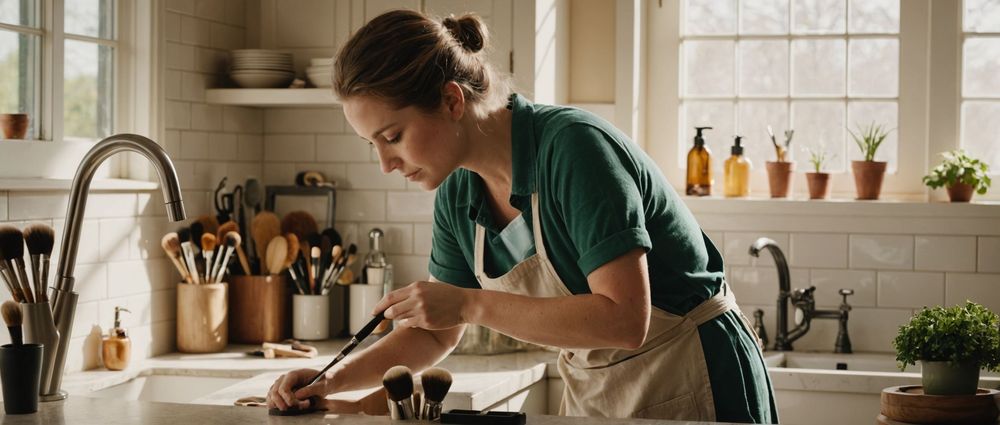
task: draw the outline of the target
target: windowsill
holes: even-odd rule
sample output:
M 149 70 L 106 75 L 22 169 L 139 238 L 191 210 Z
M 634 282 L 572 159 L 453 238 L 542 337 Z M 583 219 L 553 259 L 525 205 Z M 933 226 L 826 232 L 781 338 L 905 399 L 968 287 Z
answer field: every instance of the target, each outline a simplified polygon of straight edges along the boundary
M 809 216 L 868 217 L 961 217 L 1000 218 L 1000 201 L 977 201 L 974 196 L 972 203 L 931 202 L 905 199 L 893 199 L 865 201 L 844 198 L 821 200 L 811 200 L 803 198 L 782 199 L 760 198 L 755 197 L 747 198 L 697 197 L 681 195 L 681 198 L 693 213 L 748 215 L 762 215 L 785 216 L 792 215 Z
M 72 179 L 36 178 L 0 178 L 0 192 L 31 192 L 46 191 L 67 192 L 71 189 Z M 155 182 L 124 179 L 94 179 L 89 187 L 90 191 L 119 192 L 151 191 L 159 188 L 159 184 Z

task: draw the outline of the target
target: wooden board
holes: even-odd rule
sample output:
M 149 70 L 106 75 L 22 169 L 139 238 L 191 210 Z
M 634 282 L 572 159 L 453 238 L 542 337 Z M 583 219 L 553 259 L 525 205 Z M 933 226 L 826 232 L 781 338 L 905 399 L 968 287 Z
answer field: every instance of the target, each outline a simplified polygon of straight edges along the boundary
M 881 394 L 881 414 L 878 423 L 940 424 L 995 424 L 998 416 L 997 402 L 1000 391 L 980 388 L 975 395 L 959 396 L 940 396 L 924 394 L 922 386 L 916 385 L 909 385 L 885 388 Z M 896 422 L 881 422 L 883 416 L 888 420 Z

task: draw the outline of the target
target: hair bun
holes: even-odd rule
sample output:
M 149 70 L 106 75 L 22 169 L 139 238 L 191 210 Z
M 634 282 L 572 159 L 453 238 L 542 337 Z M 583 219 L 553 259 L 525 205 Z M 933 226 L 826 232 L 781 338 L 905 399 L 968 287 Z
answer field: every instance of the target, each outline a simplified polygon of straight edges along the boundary
M 471 53 L 476 53 L 484 49 L 487 43 L 488 35 L 484 24 L 479 16 L 472 14 L 467 14 L 456 18 L 454 15 L 444 19 L 442 23 L 456 40 L 460 43 L 463 49 Z

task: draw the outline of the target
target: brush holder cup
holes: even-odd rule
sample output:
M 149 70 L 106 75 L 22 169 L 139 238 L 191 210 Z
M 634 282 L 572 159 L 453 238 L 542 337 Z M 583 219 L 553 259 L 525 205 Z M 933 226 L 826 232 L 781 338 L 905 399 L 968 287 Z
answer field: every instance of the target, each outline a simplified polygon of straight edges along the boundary
M 323 340 L 329 338 L 329 331 L 330 301 L 328 295 L 313 295 L 293 294 L 293 338 L 301 340 Z
M 2 388 L 4 409 L 6 414 L 22 414 L 35 413 L 38 409 L 43 353 L 44 349 L 41 344 L 24 344 L 18 345 L 6 344 L 0 347 L 0 380 L 2 380 Z
M 284 276 L 253 276 L 240 275 L 229 277 L 230 286 L 229 309 L 230 340 L 237 343 L 252 344 L 259 344 L 263 342 L 279 342 L 288 338 L 291 333 L 292 290 Z
M 179 283 L 177 289 L 177 351 L 188 353 L 210 353 L 222 351 L 228 343 L 228 284 L 224 283 L 204 284 L 195 284 Z
M 384 294 L 384 289 L 383 285 L 367 284 L 352 284 L 348 286 L 349 290 L 349 331 L 352 336 L 357 334 L 373 317 L 373 311 L 378 303 L 382 298 Z M 377 334 L 382 331 L 383 323 L 373 333 Z
M 44 348 L 41 362 L 43 371 L 51 371 L 54 364 L 56 349 L 60 336 L 54 323 L 52 310 L 48 302 L 40 303 L 20 303 L 23 320 L 23 339 L 26 344 L 41 344 Z M 48 373 L 42 374 L 47 377 Z

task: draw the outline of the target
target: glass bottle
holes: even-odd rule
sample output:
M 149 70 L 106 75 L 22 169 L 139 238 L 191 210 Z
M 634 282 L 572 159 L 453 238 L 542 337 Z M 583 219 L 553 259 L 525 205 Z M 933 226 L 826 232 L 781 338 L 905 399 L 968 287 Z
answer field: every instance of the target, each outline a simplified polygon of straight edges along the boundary
M 749 186 L 750 170 L 752 166 L 750 160 L 745 157 L 743 153 L 743 146 L 741 146 L 741 136 L 736 136 L 731 152 L 732 156 L 725 161 L 724 166 L 724 193 L 726 197 L 745 197 L 749 195 Z
M 697 133 L 694 139 L 694 145 L 689 152 L 687 158 L 687 167 L 686 194 L 692 196 L 707 196 L 711 194 L 712 179 L 711 174 L 711 152 L 705 144 L 702 134 L 703 130 L 712 129 L 712 127 L 696 127 Z

